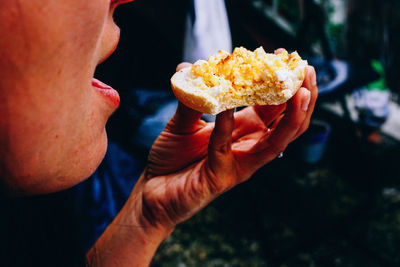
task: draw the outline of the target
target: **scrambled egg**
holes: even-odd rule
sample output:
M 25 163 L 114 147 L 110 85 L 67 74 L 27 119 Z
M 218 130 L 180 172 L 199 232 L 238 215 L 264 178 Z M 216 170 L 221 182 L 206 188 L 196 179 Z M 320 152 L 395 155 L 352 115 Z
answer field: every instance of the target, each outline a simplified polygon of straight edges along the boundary
M 195 63 L 191 69 L 192 74 L 203 79 L 206 86 L 204 89 L 210 90 L 210 94 L 215 96 L 230 91 L 229 93 L 235 95 L 241 95 L 249 88 L 258 84 L 266 84 L 270 88 L 275 88 L 272 90 L 284 90 L 290 86 L 291 71 L 298 66 L 298 63 L 301 59 L 296 52 L 289 54 L 285 51 L 277 55 L 271 54 L 267 54 L 262 47 L 257 48 L 254 52 L 248 50 L 242 47 L 238 47 L 230 54 L 224 51 L 220 51 L 216 54 L 211 56 L 208 61 L 200 60 Z

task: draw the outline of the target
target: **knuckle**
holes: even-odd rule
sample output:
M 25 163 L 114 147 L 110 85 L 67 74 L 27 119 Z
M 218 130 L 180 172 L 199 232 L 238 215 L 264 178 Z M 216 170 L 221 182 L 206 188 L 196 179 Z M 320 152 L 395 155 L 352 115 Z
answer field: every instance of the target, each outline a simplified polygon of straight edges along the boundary
M 223 154 L 224 155 L 230 152 L 231 150 L 231 144 L 229 141 L 228 143 L 218 144 L 218 145 L 214 147 L 215 152 L 219 154 Z

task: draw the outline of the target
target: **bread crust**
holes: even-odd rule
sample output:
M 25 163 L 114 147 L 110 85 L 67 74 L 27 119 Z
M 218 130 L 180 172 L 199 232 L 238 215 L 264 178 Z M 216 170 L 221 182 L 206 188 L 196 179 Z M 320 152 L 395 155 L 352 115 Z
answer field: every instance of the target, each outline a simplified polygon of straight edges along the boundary
M 187 74 L 190 70 L 190 67 L 177 71 L 171 79 L 171 86 L 176 98 L 186 106 L 203 113 L 216 114 L 220 112 L 217 103 L 210 98 L 206 93 L 202 93 L 198 91 L 191 91 L 187 89 L 187 85 L 181 81 Z

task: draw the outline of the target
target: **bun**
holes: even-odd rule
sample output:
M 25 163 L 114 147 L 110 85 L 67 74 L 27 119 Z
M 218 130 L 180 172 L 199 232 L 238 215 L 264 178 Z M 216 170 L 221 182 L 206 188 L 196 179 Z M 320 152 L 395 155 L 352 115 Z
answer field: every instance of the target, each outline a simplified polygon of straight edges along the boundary
M 285 51 L 277 55 L 266 53 L 261 46 L 253 52 L 242 47 L 238 47 L 230 54 L 224 51 L 220 51 L 216 54 L 210 57 L 208 61 L 200 60 L 196 61 L 191 67 L 185 68 L 177 72 L 172 76 L 171 81 L 173 91 L 178 100 L 189 107 L 204 113 L 216 114 L 228 109 L 241 106 L 264 105 L 278 105 L 283 103 L 290 99 L 302 85 L 306 73 L 307 61 L 301 59 L 297 52 L 289 54 Z

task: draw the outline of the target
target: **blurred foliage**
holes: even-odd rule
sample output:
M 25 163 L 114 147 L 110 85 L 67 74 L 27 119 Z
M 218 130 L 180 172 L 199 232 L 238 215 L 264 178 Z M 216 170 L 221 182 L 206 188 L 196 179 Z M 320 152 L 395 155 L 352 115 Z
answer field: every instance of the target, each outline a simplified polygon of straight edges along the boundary
M 379 79 L 367 85 L 367 88 L 371 90 L 375 90 L 377 89 L 381 90 L 385 90 L 387 89 L 386 76 L 384 68 L 380 62 L 376 60 L 374 60 L 371 62 L 371 66 L 378 74 L 379 72 L 380 77 Z
M 301 15 L 299 11 L 299 1 L 297 0 L 280 0 L 278 4 L 278 8 L 281 14 L 288 19 L 288 21 L 294 25 L 296 25 L 300 22 L 301 18 Z
M 345 24 L 343 23 L 329 23 L 328 26 L 327 30 L 329 38 L 329 40 L 332 46 L 334 55 L 339 58 L 343 58 L 344 57 L 346 52 L 345 45 Z

